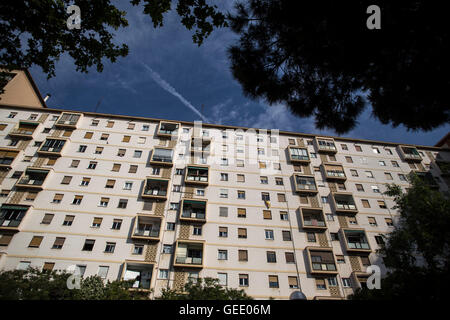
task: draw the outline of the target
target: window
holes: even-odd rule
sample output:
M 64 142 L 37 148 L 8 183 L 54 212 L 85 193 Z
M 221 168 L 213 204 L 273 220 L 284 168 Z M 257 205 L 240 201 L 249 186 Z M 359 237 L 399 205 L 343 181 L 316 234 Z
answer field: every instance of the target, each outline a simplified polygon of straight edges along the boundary
M 141 158 L 142 154 L 142 151 L 140 150 L 135 150 L 134 153 L 133 157 L 136 158 Z
M 393 180 L 393 179 L 392 175 L 388 172 L 383 173 L 385 174 L 386 181 L 387 180 Z
M 292 252 L 285 252 L 285 255 L 286 263 L 295 263 L 294 253 Z
M 280 211 L 280 220 L 284 221 L 288 221 L 289 220 L 288 213 L 284 211 Z
M 220 198 L 228 198 L 228 189 L 220 189 Z
M 377 223 L 375 218 L 373 217 L 368 217 L 368 221 L 370 226 L 377 226 Z
M 144 245 L 139 245 L 135 244 L 133 250 L 133 254 L 136 255 L 142 255 L 143 253 Z
M 238 260 L 241 261 L 248 261 L 248 251 L 246 250 L 238 250 Z
M 116 181 L 112 179 L 108 179 L 106 183 L 105 188 L 114 188 L 115 182 Z
M 314 232 L 307 232 L 307 241 L 310 242 L 316 242 L 316 236 Z
M 379 236 L 375 236 L 376 243 L 379 245 L 384 245 L 385 243 L 385 242 L 382 236 L 378 235 Z
M 390 218 L 385 218 L 386 225 L 392 227 L 393 225 L 393 220 Z
M 128 143 L 130 140 L 131 136 L 125 135 L 124 134 L 122 141 L 123 142 Z
M 80 145 L 78 151 L 78 152 L 83 153 L 86 151 L 87 147 L 86 145 Z
M 149 131 L 149 125 L 143 125 L 142 127 L 142 131 Z
M 33 248 L 39 248 L 40 245 L 43 239 L 43 236 L 33 236 L 33 237 L 28 246 L 28 247 Z
M 75 205 L 80 205 L 82 201 L 83 197 L 84 196 L 76 195 L 73 200 L 72 204 Z
M 106 244 L 105 251 L 103 252 L 108 253 L 114 253 L 115 248 L 116 244 L 117 243 L 111 242 L 107 242 Z
M 7 118 L 15 118 L 15 117 L 17 114 L 17 112 L 10 112 L 10 113 Z
M 364 192 L 364 188 L 362 184 L 355 184 L 357 191 Z
M 94 170 L 96 168 L 97 164 L 98 163 L 94 161 L 90 161 L 88 166 L 87 169 L 91 169 Z
M 376 193 L 380 193 L 380 190 L 378 186 L 371 186 L 373 192 Z
M 163 247 L 163 253 L 166 254 L 171 254 L 173 250 L 173 246 L 169 244 L 164 244 Z
M 313 152 L 310 152 L 310 157 L 313 158 L 317 158 L 317 154 Z
M 127 181 L 126 181 L 124 185 L 124 188 L 122 189 L 127 190 L 131 190 L 132 188 L 133 182 Z
M 268 240 L 274 240 L 274 234 L 273 230 L 265 230 L 265 239 Z
M 93 120 L 92 119 L 91 126 L 98 126 L 99 122 L 99 120 Z
M 366 199 L 361 199 L 362 204 L 364 208 L 369 208 L 371 207 L 369 201 Z
M 323 204 L 328 203 L 328 197 L 326 196 L 321 196 L 321 201 Z
M 219 237 L 228 237 L 228 228 L 226 227 L 219 227 Z
M 99 204 L 100 207 L 107 207 L 109 202 L 109 198 L 102 197 Z
M 380 152 L 378 148 L 374 147 L 372 147 L 373 153 L 378 154 L 380 154 Z
M 100 139 L 100 140 L 104 140 L 104 141 L 108 140 L 109 134 L 103 133 L 102 132 Z
M 295 145 L 296 143 L 295 144 L 295 139 L 288 139 L 289 145 Z
M 268 193 L 262 192 L 261 195 L 262 200 L 265 201 L 270 201 L 270 194 Z
M 259 163 L 259 168 L 262 169 L 266 168 L 267 166 L 266 167 L 266 162 L 261 161 L 257 162 Z
M 25 261 L 20 261 L 16 269 L 19 270 L 26 270 L 31 266 L 31 262 Z
M 95 243 L 95 240 L 94 240 L 89 239 L 85 240 L 85 242 L 83 246 L 82 251 L 92 251 Z
M 267 258 L 267 262 L 270 263 L 276 263 L 276 252 L 274 251 L 268 251 L 266 252 Z
M 245 199 L 245 191 L 239 190 L 237 191 L 238 195 L 238 199 Z
M 91 139 L 93 135 L 93 132 L 86 132 L 84 136 L 84 139 Z
M 56 237 L 54 242 L 52 246 L 52 249 L 62 249 L 63 245 L 64 245 L 65 239 L 64 237 Z
M 284 185 L 283 180 L 283 178 L 277 177 L 275 179 L 276 185 Z
M 269 210 L 263 210 L 263 218 L 266 219 L 272 219 L 271 211 Z
M 25 201 L 34 201 L 37 195 L 37 192 L 28 192 L 25 197 Z
M 168 279 L 169 275 L 169 270 L 167 269 L 160 269 L 159 272 L 159 277 L 157 278 L 162 279 Z
M 274 275 L 270 275 L 268 276 L 269 280 L 269 287 L 272 288 L 279 288 L 278 276 Z
M 158 167 L 153 167 L 152 170 L 152 175 L 159 175 L 160 173 L 160 168 Z
M 351 287 L 351 283 L 350 278 L 342 278 L 343 287 L 347 288 Z
M 52 214 L 46 213 L 43 218 L 41 222 L 41 224 L 48 224 L 46 225 L 50 224 L 54 216 L 54 214 Z
M 99 266 L 99 268 L 98 273 L 97 273 L 100 278 L 105 279 L 106 279 L 109 269 L 109 266 Z
M 244 160 L 236 160 L 236 163 L 237 167 L 244 167 Z
M 113 222 L 111 229 L 116 230 L 120 230 L 122 223 L 123 220 L 121 219 L 114 219 Z
M 166 230 L 169 231 L 174 231 L 175 229 L 175 223 L 171 222 L 167 222 L 166 226 Z
M 221 162 L 220 165 L 224 166 L 228 166 L 228 159 L 226 158 L 221 158 Z
M 407 181 L 406 176 L 403 174 L 398 174 L 400 180 L 403 181 Z
M 72 162 L 70 166 L 70 167 L 75 168 L 77 168 L 80 162 L 80 160 L 72 160 Z
M 358 177 L 359 176 L 357 170 L 351 169 L 350 168 L 351 175 L 354 177 Z
M 282 235 L 283 241 L 291 241 L 292 239 L 291 240 L 291 235 L 290 231 L 282 231 Z
M 19 140 L 15 139 L 12 139 L 9 144 L 8 146 L 16 146 L 18 144 Z
M 183 171 L 184 173 L 183 169 L 177 168 L 175 174 L 176 175 L 183 175 Z
M 71 226 L 73 223 L 75 216 L 71 215 L 66 215 L 64 220 L 63 222 L 63 226 Z
M 239 286 L 246 287 L 250 286 L 249 285 L 249 278 L 248 274 L 239 274 Z
M 392 166 L 395 167 L 399 167 L 399 165 L 397 161 L 391 161 Z
M 341 149 L 344 150 L 348 150 L 348 148 L 346 144 L 341 144 Z
M 374 178 L 373 173 L 370 171 L 365 171 L 366 177 L 370 178 Z
M 261 176 L 260 179 L 261 184 L 268 184 L 268 177 L 264 176 Z
M 118 208 L 125 209 L 127 207 L 128 199 L 120 199 L 118 204 Z
M 247 238 L 247 229 L 245 228 L 238 228 L 238 238 L 245 239 Z
M 228 207 L 219 207 L 219 216 L 224 217 L 228 217 Z
M 362 152 L 362 150 L 361 146 L 357 145 L 355 145 L 355 150 L 359 152 Z
M 345 157 L 347 163 L 353 163 L 352 157 L 348 156 Z
M 378 200 L 377 202 L 379 206 L 379 208 L 386 209 L 387 209 L 386 203 L 384 201 Z
M 122 157 L 124 157 L 126 152 L 126 149 L 118 149 L 118 151 L 117 156 Z
M 97 154 L 102 154 L 102 153 L 104 149 L 103 147 L 99 147 L 97 146 L 94 153 Z
M 228 260 L 228 252 L 227 250 L 223 250 L 219 249 L 218 252 L 218 260 Z
M 179 203 L 175 202 L 171 202 L 170 205 L 169 209 L 172 210 L 178 210 L 179 206 Z
M 385 161 L 381 160 L 378 161 L 379 165 L 380 166 L 386 166 Z
M 298 283 L 298 278 L 294 276 L 288 276 L 288 280 L 289 288 L 294 289 L 295 289 L 299 288 Z
M 337 281 L 335 277 L 331 277 L 333 278 L 329 278 L 327 279 L 328 283 L 329 286 L 331 287 L 335 286 L 333 287 L 337 286 Z
M 286 199 L 285 194 L 279 193 L 278 195 L 277 193 L 278 202 L 286 202 Z
M 60 203 L 63 198 L 64 195 L 62 194 L 55 194 L 52 202 L 55 203 Z
M 61 182 L 61 184 L 65 184 L 66 185 L 70 184 L 72 177 L 73 176 L 64 176 Z
M 343 255 L 336 255 L 336 259 L 337 263 L 341 264 L 345 263 L 345 259 Z
M 245 175 L 241 174 L 237 174 L 237 182 L 245 182 Z
M 327 221 L 334 221 L 334 219 L 333 214 L 326 214 L 326 217 Z
M 49 262 L 45 262 L 43 268 L 42 272 L 43 271 L 52 271 L 55 265 L 55 263 Z
M 221 173 L 220 176 L 221 174 L 221 179 L 219 180 L 224 181 L 228 181 L 228 174 L 226 173 Z
M 200 226 L 193 226 L 193 235 L 198 236 L 200 236 L 202 233 L 202 227 Z
M 103 218 L 97 217 L 96 216 L 93 220 L 91 227 L 95 228 L 99 228 L 101 225 Z

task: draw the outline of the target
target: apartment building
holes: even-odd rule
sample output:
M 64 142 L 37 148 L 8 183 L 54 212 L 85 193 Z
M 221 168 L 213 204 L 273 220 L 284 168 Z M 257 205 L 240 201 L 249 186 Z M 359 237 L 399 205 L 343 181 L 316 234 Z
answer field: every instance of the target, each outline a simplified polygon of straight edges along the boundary
M 133 279 L 135 290 L 148 290 L 151 297 L 158 296 L 162 288 L 182 288 L 185 282 L 200 277 L 217 277 L 222 285 L 242 289 L 256 299 L 288 299 L 292 292 L 300 290 L 310 299 L 343 299 L 368 280 L 368 265 L 377 265 L 386 272 L 376 251 L 383 243 L 382 235 L 389 233 L 399 221 L 393 199 L 383 194 L 386 183 L 395 183 L 407 189 L 407 176 L 413 169 L 435 188 L 448 193 L 450 153 L 448 148 L 412 145 L 278 131 L 272 131 L 180 121 L 104 114 L 47 108 L 26 70 L 14 70 L 4 86 L 8 98 L 0 101 L 0 270 L 32 267 L 69 271 L 85 276 L 98 274 L 106 280 Z

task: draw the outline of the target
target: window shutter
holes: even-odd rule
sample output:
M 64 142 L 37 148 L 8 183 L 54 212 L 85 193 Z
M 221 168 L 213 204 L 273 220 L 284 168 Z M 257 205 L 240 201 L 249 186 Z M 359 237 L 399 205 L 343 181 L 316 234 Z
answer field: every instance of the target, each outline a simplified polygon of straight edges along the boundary
M 135 124 L 133 123 L 129 123 L 128 125 L 128 129 L 133 130 L 135 128 Z
M 131 137 L 132 136 L 126 136 L 126 134 L 123 138 L 122 142 L 129 142 Z
M 80 162 L 80 160 L 72 160 L 71 168 L 72 167 L 78 167 L 78 166 Z
M 237 209 L 238 215 L 239 216 L 246 216 L 246 209 L 244 208 L 239 208 Z
M 49 158 L 46 165 L 49 165 L 50 166 L 55 164 L 56 162 L 56 158 Z
M 308 197 L 306 196 L 300 196 L 300 203 L 303 204 L 308 204 Z
M 107 123 L 106 127 L 108 128 L 112 128 L 114 125 L 114 121 L 107 121 Z
M 226 227 L 219 227 L 219 232 L 227 232 L 228 228 Z
M 86 132 L 84 138 L 87 139 L 91 139 L 93 135 L 93 132 Z
M 285 194 L 277 194 L 278 198 L 278 202 L 284 202 L 286 201 Z
M 30 201 L 34 201 L 37 195 L 37 192 L 28 192 L 26 198 L 26 200 Z
M 226 207 L 220 207 L 219 210 L 219 216 L 226 217 L 228 216 L 228 208 Z
M 240 174 L 238 174 L 237 177 L 237 181 L 240 182 L 245 182 L 245 176 Z
M 101 153 L 102 152 L 104 148 L 102 147 L 96 147 L 95 152 L 96 153 Z
M 368 222 L 371 224 L 375 224 L 376 222 L 376 221 L 374 217 L 368 217 Z
M 13 235 L 3 234 L 0 238 L 0 246 L 8 246 L 13 237 Z
M 78 200 L 82 200 L 83 198 L 83 196 L 76 195 L 75 198 L 76 199 Z
M 246 250 L 240 250 L 238 251 L 239 255 L 239 261 L 247 261 L 248 259 L 248 251 Z
M 73 130 L 66 130 L 63 132 L 63 136 L 66 137 L 70 137 L 72 134 Z
M 52 271 L 54 267 L 55 263 L 47 262 L 45 262 L 43 268 L 44 271 Z
M 70 184 L 72 177 L 73 176 L 64 176 L 63 180 L 62 180 L 61 184 Z
M 266 219 L 270 219 L 272 218 L 271 213 L 271 211 L 269 210 L 263 210 L 263 218 Z
M 153 206 L 153 202 L 149 201 L 145 201 L 143 206 L 143 210 L 150 211 L 151 211 Z
M 43 220 L 42 219 L 42 224 L 50 224 L 54 216 L 54 214 L 45 214 Z
M 126 150 L 124 149 L 119 149 L 118 154 L 118 156 L 124 156 L 126 152 Z
M 293 277 L 291 276 L 289 277 L 288 278 L 288 282 L 290 287 L 295 287 L 293 286 L 297 287 L 298 285 L 298 281 L 297 277 Z
M 103 140 L 107 140 L 109 136 L 109 134 L 102 133 L 104 134 L 101 135 L 101 139 Z
M 116 171 L 116 172 L 120 170 L 121 164 L 115 164 L 117 163 L 113 164 L 113 166 L 112 171 Z
M 102 218 L 97 217 L 93 219 L 93 224 L 101 224 L 102 223 L 102 219 L 104 218 Z
M 66 215 L 65 220 L 65 221 L 72 222 L 74 221 L 74 216 Z
M 41 236 L 33 236 L 33 237 L 29 245 L 29 247 L 37 247 L 35 248 L 39 247 L 43 239 L 43 237 Z
M 130 173 L 136 173 L 137 171 L 138 166 L 136 165 L 130 165 L 129 172 Z
M 269 276 L 269 282 L 278 282 L 278 276 L 271 276 L 273 275 Z
M 238 236 L 245 237 L 247 236 L 247 230 L 243 228 L 238 228 Z
M 325 286 L 325 280 L 323 279 L 315 279 L 317 287 L 318 286 Z
M 60 201 L 62 200 L 64 195 L 62 194 L 55 194 L 54 199 L 54 201 Z
M 65 241 L 65 238 L 61 237 L 56 237 L 55 241 L 53 245 L 54 246 L 63 246 Z
M 111 188 L 113 188 L 115 184 L 115 180 L 109 179 L 108 179 L 106 183 L 106 187 Z

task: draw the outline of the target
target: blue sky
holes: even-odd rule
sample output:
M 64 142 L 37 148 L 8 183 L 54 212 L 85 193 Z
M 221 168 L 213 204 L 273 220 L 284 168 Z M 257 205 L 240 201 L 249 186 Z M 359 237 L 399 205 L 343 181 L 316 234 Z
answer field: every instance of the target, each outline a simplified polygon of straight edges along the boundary
M 268 106 L 264 101 L 250 100 L 243 95 L 240 85 L 231 75 L 226 49 L 238 38 L 227 29 L 217 30 L 199 47 L 192 43 L 192 34 L 182 26 L 176 13 L 166 14 L 164 28 L 153 29 L 150 18 L 142 13 L 142 8 L 129 6 L 129 1 L 116 1 L 116 6 L 127 11 L 128 28 L 116 31 L 116 43 L 126 42 L 130 49 L 129 55 L 113 64 L 106 62 L 103 73 L 97 73 L 94 68 L 87 74 L 77 73 L 71 57 L 63 56 L 57 64 L 56 77 L 48 80 L 39 68 L 32 67 L 30 71 L 42 94 L 49 93 L 53 96 L 46 103 L 51 108 L 57 108 L 88 111 L 95 111 L 100 100 L 97 112 L 190 121 L 205 119 L 211 123 L 293 131 L 299 132 L 336 135 L 332 130 L 321 131 L 315 128 L 312 120 L 294 117 L 283 105 Z M 367 109 L 359 119 L 359 124 L 354 130 L 342 136 L 357 138 L 427 145 L 433 145 L 450 130 L 450 125 L 443 126 L 430 132 L 409 132 L 402 127 L 394 128 L 382 124 L 371 116 L 371 110 Z M 231 2 L 223 2 L 222 5 L 230 5 Z

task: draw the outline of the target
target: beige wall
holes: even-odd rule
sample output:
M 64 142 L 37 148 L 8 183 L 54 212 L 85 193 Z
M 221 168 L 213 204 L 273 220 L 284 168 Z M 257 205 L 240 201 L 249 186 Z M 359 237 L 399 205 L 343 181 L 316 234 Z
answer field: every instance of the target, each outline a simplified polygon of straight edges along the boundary
M 25 72 L 20 70 L 14 70 L 10 72 L 16 74 L 12 80 L 8 82 L 4 88 L 4 93 L 0 95 L 0 104 L 9 105 L 22 106 L 26 106 L 42 108 L 44 106 L 39 98 L 39 93 L 36 92 L 31 83 Z

